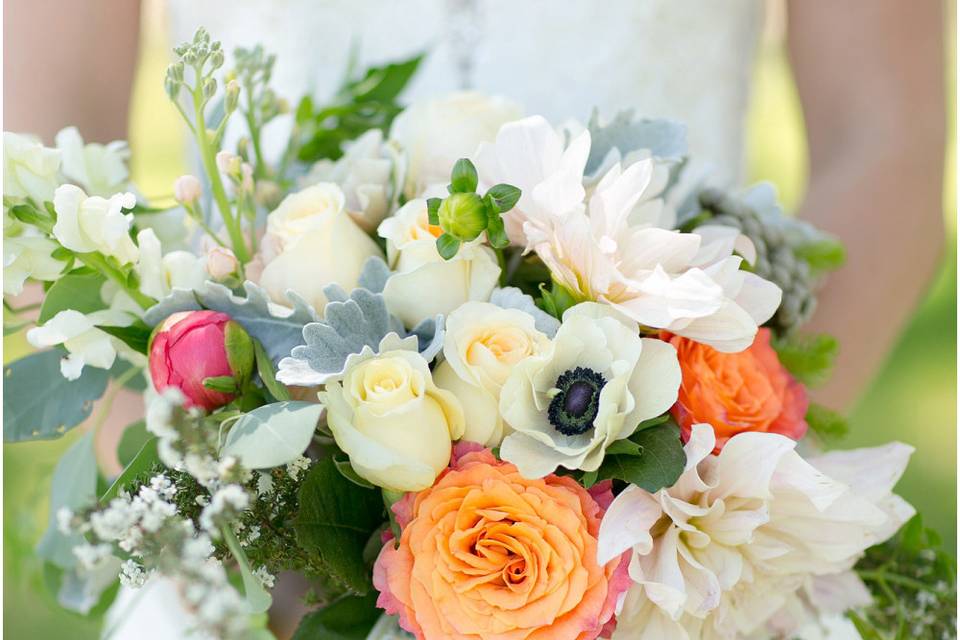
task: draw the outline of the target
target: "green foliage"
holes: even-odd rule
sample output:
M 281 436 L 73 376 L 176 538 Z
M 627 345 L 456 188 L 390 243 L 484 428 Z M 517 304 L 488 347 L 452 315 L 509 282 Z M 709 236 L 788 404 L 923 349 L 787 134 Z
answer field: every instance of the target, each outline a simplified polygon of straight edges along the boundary
M 320 638 L 327 640 L 364 640 L 382 613 L 376 606 L 377 592 L 372 591 L 363 596 L 346 595 L 336 600 L 325 607 L 304 616 L 291 640 L 312 640 Z
M 377 129 L 387 133 L 393 120 L 403 107 L 398 102 L 399 96 L 417 71 L 424 55 L 419 54 L 408 59 L 370 68 L 359 78 L 347 80 L 329 105 L 316 106 L 310 96 L 306 96 L 299 102 L 296 112 L 298 159 L 304 162 L 313 162 L 323 159 L 336 160 L 342 156 L 344 143 L 355 139 L 367 131 Z
M 638 486 L 651 493 L 674 484 L 682 473 L 686 463 L 686 459 L 681 442 L 679 428 L 673 421 L 666 418 L 658 418 L 656 423 L 651 426 L 642 425 L 630 438 L 613 443 L 608 449 L 596 476 L 588 479 L 593 480 L 613 479 L 621 480 Z
M 272 605 L 272 596 L 264 588 L 261 582 L 253 573 L 250 562 L 240 543 L 231 527 L 227 526 L 221 529 L 222 534 L 226 544 L 237 563 L 241 573 L 243 588 L 249 610 L 253 614 L 265 613 Z
M 235 456 L 246 469 L 271 468 L 289 463 L 302 455 L 311 441 L 324 406 L 316 403 L 285 401 L 259 407 L 244 415 L 231 427 L 221 452 L 222 456 Z
M 477 170 L 471 161 L 465 158 L 461 158 L 455 163 L 451 173 L 450 193 L 475 193 L 479 180 Z
M 125 427 L 121 435 L 120 441 L 117 448 L 117 456 L 121 465 L 125 467 L 133 460 L 147 441 L 154 437 L 146 429 L 144 420 L 140 420 Z
M 844 245 L 837 239 L 830 237 L 822 237 L 810 242 L 802 244 L 794 248 L 794 252 L 797 257 L 806 261 L 814 272 L 823 272 L 836 270 L 844 264 L 846 257 Z
M 457 238 L 447 233 L 443 233 L 436 239 L 436 244 L 439 255 L 446 260 L 449 260 L 456 256 L 462 242 Z
M 372 587 L 369 570 L 362 556 L 366 542 L 385 520 L 383 502 L 379 492 L 361 487 L 343 477 L 331 457 L 317 461 L 308 473 L 299 492 L 299 512 L 294 522 L 297 542 L 306 554 L 332 578 L 354 593 L 362 595 L 368 593 Z
M 151 329 L 140 320 L 138 320 L 126 327 L 100 326 L 97 328 L 119 339 L 136 352 L 147 355 L 151 332 Z
M 12 442 L 58 438 L 87 418 L 92 410 L 93 402 L 104 394 L 109 376 L 107 371 L 92 367 L 85 367 L 80 377 L 74 381 L 65 380 L 60 371 L 60 360 L 64 354 L 58 350 L 50 350 L 31 354 L 4 368 L 3 394 L 4 398 L 3 416 L 4 442 Z
M 551 289 L 547 290 L 546 285 L 541 282 L 539 291 L 541 296 L 537 301 L 538 305 L 546 312 L 561 321 L 564 311 L 577 304 L 577 300 L 570 291 L 555 281 L 552 280 Z
M 137 477 L 153 468 L 159 460 L 157 448 L 158 438 L 152 437 L 141 446 L 141 448 L 107 490 L 100 498 L 100 504 L 106 504 L 117 495 L 122 488 L 133 483 Z
M 280 384 L 276 379 L 276 372 L 273 363 L 259 341 L 253 339 L 255 362 L 258 374 L 266 389 L 273 397 L 277 401 L 284 401 L 290 399 L 289 393 L 286 387 Z
M 869 588 L 873 597 L 873 604 L 865 610 L 852 612 L 850 616 L 864 639 L 873 638 L 881 640 L 905 640 L 909 638 L 936 640 L 956 638 L 956 608 L 957 602 L 956 579 L 956 561 L 950 553 L 942 548 L 940 539 L 936 532 L 923 526 L 919 513 L 905 525 L 898 534 L 886 542 L 868 549 L 856 568 L 857 573 Z
M 96 501 L 96 490 L 98 471 L 93 445 L 93 431 L 83 435 L 62 457 L 55 468 L 52 482 L 48 526 L 36 549 L 37 555 L 63 569 L 69 569 L 77 565 L 77 561 L 72 552 L 73 548 L 82 542 L 81 535 L 66 535 L 59 530 L 57 516 L 58 511 L 63 508 L 74 510 L 90 506 Z
M 805 419 L 810 429 L 827 445 L 835 444 L 847 436 L 849 432 L 849 425 L 847 419 L 842 415 L 826 407 L 815 403 L 810 403 Z
M 100 294 L 101 288 L 107 279 L 101 274 L 86 268 L 81 268 L 60 277 L 45 293 L 37 323 L 44 324 L 59 312 L 64 310 L 71 309 L 86 314 L 106 308 Z
M 822 333 L 813 335 L 799 335 L 795 334 L 775 339 L 772 344 L 778 355 L 780 362 L 794 377 L 807 386 L 817 386 L 826 382 L 830 375 L 839 349 L 839 343 L 832 335 Z

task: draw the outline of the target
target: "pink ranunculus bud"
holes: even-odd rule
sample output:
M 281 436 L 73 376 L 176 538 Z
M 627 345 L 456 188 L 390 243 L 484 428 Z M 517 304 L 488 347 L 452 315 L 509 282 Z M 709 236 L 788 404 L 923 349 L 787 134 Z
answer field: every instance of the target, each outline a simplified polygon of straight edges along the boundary
M 190 174 L 186 174 L 176 179 L 173 186 L 175 199 L 180 203 L 189 205 L 195 203 L 200 197 L 202 193 L 202 186 L 198 178 Z
M 174 313 L 157 327 L 149 345 L 149 369 L 154 386 L 158 392 L 173 386 L 183 392 L 188 407 L 196 407 L 210 411 L 230 402 L 236 395 L 209 388 L 203 384 L 207 378 L 233 377 L 239 390 L 252 374 L 254 357 L 252 340 L 243 328 L 226 314 L 207 310 Z
M 233 251 L 228 248 L 217 245 L 208 250 L 206 254 L 206 270 L 211 277 L 216 280 L 221 280 L 235 273 L 238 267 L 238 261 Z

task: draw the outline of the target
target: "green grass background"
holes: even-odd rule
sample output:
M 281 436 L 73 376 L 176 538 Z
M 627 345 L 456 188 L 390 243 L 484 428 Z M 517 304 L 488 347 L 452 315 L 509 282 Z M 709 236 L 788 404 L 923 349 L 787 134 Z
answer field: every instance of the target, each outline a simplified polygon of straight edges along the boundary
M 944 201 L 946 225 L 944 259 L 940 274 L 870 390 L 852 414 L 853 433 L 844 446 L 874 445 L 898 438 L 918 448 L 914 458 L 898 490 L 921 510 L 928 523 L 938 529 L 951 549 L 956 541 L 956 263 L 955 119 L 951 117 Z M 4 541 L 4 633 L 9 639 L 56 638 L 79 640 L 97 637 L 97 625 L 59 609 L 46 591 L 32 549 L 46 525 L 49 482 L 58 457 L 78 436 L 77 430 L 58 441 L 3 446 Z M 764 43 L 756 68 L 756 81 L 749 119 L 750 178 L 773 180 L 787 206 L 795 206 L 801 198 L 805 179 L 803 130 L 799 107 L 781 43 L 775 40 Z M 183 149 L 177 116 L 162 90 L 163 71 L 168 61 L 163 34 L 148 12 L 132 111 L 131 138 L 134 178 L 147 196 L 168 196 L 173 179 L 183 171 Z M 4 361 L 11 361 L 27 351 L 21 335 L 4 340 Z M 948 67 L 948 96 L 954 96 L 955 56 Z

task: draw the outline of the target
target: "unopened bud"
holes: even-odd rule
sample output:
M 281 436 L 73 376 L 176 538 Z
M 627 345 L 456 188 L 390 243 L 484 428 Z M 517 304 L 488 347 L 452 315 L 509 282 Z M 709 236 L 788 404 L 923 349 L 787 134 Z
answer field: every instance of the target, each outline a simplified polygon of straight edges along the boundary
M 240 171 L 241 160 L 237 155 L 225 150 L 222 150 L 216 154 L 215 158 L 217 166 L 221 173 L 228 175 L 238 175 Z
M 213 69 L 218 69 L 224 65 L 225 59 L 224 55 L 222 50 L 216 49 L 218 50 L 213 50 L 210 54 L 210 62 Z
M 223 280 L 236 272 L 238 267 L 238 260 L 231 249 L 217 245 L 211 248 L 206 255 L 206 270 L 211 277 L 216 280 Z
M 233 112 L 238 105 L 240 92 L 240 84 L 235 79 L 228 82 L 225 88 L 225 110 L 228 114 Z
M 180 203 L 186 205 L 191 205 L 199 199 L 202 193 L 202 186 L 198 178 L 190 174 L 186 174 L 176 179 L 173 186 L 175 199 Z
M 468 242 L 477 238 L 487 228 L 487 217 L 486 208 L 481 197 L 475 193 L 454 193 L 443 200 L 439 208 L 438 215 L 441 229 L 460 240 Z

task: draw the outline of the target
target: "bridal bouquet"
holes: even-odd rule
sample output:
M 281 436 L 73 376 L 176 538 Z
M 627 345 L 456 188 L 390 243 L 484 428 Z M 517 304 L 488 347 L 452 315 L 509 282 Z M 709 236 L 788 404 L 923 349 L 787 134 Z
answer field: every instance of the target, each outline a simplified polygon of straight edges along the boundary
M 55 469 L 49 528 L 36 548 L 61 605 L 86 615 L 102 614 L 119 591 L 163 577 L 175 580 L 192 626 L 207 638 L 270 638 L 266 613 L 279 572 L 299 572 L 313 584 L 296 638 L 530 639 L 794 637 L 844 623 L 867 637 L 954 637 L 954 565 L 893 490 L 912 452 L 905 444 L 822 453 L 844 430 L 840 416 L 808 400 L 807 386 L 824 381 L 837 346 L 829 336 L 807 336 L 797 330 L 814 310 L 816 285 L 844 256 L 836 240 L 782 214 L 768 185 L 730 193 L 690 176 L 683 125 L 625 114 L 556 126 L 505 99 L 464 92 L 401 108 L 397 98 L 419 64 L 419 57 L 350 77 L 329 104 L 303 98 L 293 110 L 269 86 L 274 59 L 259 48 L 237 50 L 226 74 L 223 48 L 201 29 L 168 69 L 165 88 L 196 140 L 200 172 L 176 180 L 171 207 L 146 200 L 129 184 L 125 144 L 85 144 L 74 128 L 60 132 L 52 149 L 27 136 L 4 133 L 4 289 L 7 321 L 39 349 L 4 370 L 4 437 L 7 442 L 57 438 L 81 423 L 89 425 Z M 108 477 L 94 457 L 94 439 L 119 389 L 143 392 L 146 415 L 125 430 L 116 453 L 123 472 Z M 43 283 L 38 315 L 9 301 L 33 282 Z M 284 150 L 268 158 L 263 128 L 290 124 Z M 228 129 L 238 124 L 244 135 L 227 148 Z

